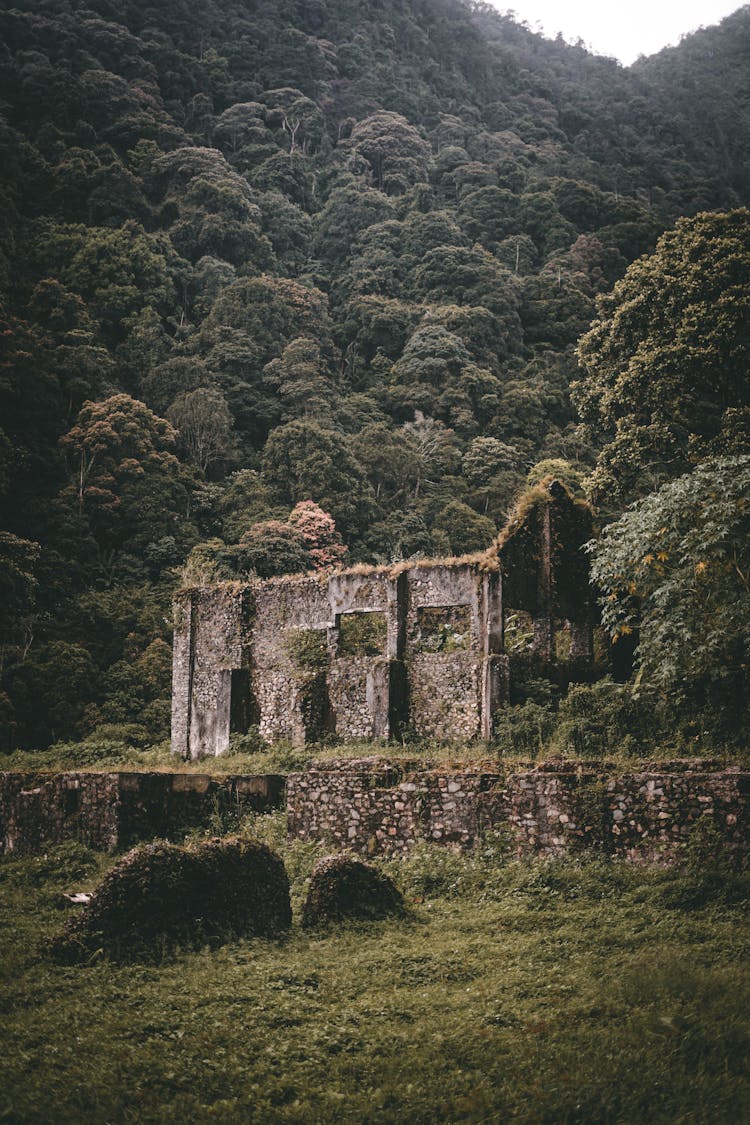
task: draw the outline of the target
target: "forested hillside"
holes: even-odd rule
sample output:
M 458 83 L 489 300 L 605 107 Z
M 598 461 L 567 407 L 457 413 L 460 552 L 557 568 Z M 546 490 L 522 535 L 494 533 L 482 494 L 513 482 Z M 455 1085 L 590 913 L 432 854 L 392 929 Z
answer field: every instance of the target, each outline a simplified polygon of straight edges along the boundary
M 750 7 L 627 70 L 582 48 L 542 38 L 486 4 L 456 0 L 28 0 L 0 10 L 0 746 L 31 746 L 137 723 L 133 736 L 157 740 L 168 731 L 170 597 L 187 564 L 188 576 L 228 576 L 478 550 L 489 545 L 530 473 L 552 458 L 571 482 L 595 470 L 608 518 L 648 488 L 622 456 L 629 407 L 608 408 L 605 337 L 634 277 L 600 305 L 600 335 L 588 335 L 582 354 L 590 378 L 570 399 L 580 375 L 576 347 L 605 295 L 677 220 L 706 211 L 734 212 L 727 226 L 696 235 L 696 278 L 711 272 L 713 238 L 731 239 L 737 286 L 750 260 L 746 215 L 735 210 L 750 203 Z M 722 395 L 722 410 L 746 406 L 747 329 Z M 721 415 L 700 448 L 700 457 L 742 452 Z M 696 375 L 693 416 L 707 399 Z

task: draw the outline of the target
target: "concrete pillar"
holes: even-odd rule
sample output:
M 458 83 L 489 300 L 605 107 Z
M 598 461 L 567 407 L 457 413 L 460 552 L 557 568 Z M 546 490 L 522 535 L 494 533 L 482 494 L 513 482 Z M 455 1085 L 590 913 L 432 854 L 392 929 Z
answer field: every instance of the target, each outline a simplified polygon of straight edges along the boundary
M 548 662 L 552 660 L 554 655 L 554 629 L 552 596 L 551 551 L 551 505 L 546 504 L 543 514 L 539 546 L 539 561 L 537 577 L 537 606 L 533 621 L 534 634 L 533 649 L 536 655 Z
M 503 633 L 502 578 L 500 571 L 491 571 L 483 574 L 481 578 L 481 593 L 480 602 L 482 645 L 483 656 L 502 653 L 504 644 Z
M 386 739 L 390 738 L 390 679 L 391 661 L 386 658 L 375 658 L 367 674 L 366 689 L 366 696 L 367 706 L 372 718 L 372 737 Z
M 503 654 L 493 654 L 483 658 L 481 672 L 481 736 L 483 740 L 489 740 L 494 732 L 494 725 L 496 714 L 507 705 L 509 696 L 509 657 Z
M 216 706 L 213 722 L 213 748 L 212 752 L 216 757 L 225 754 L 229 748 L 231 721 L 231 695 L 232 669 L 220 669 L 217 673 Z
M 481 737 L 486 741 L 492 737 L 496 713 L 507 704 L 509 693 L 509 659 L 503 653 L 503 629 L 502 576 L 500 571 L 484 573 L 481 577 L 480 605 L 482 648 L 480 715 Z
M 394 578 L 389 578 L 386 583 L 387 601 L 387 657 L 392 660 L 402 660 L 404 655 L 406 642 L 406 623 L 408 608 L 408 576 L 406 571 L 403 571 Z
M 193 662 L 194 658 L 193 645 L 193 600 L 191 591 L 185 591 L 176 596 L 173 607 L 174 618 L 172 690 L 171 751 L 186 759 L 190 757 L 190 726 Z

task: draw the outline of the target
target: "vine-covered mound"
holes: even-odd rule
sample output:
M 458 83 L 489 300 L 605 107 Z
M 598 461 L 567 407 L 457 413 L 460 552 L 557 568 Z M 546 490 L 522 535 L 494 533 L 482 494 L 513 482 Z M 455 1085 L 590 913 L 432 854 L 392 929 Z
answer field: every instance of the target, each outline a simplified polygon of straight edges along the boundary
M 70 921 L 64 932 L 52 941 L 52 954 L 59 960 L 69 962 L 85 960 L 100 951 L 116 960 L 146 959 L 178 945 L 196 946 L 206 942 L 216 943 L 243 935 L 269 936 L 289 927 L 292 921 L 288 879 L 282 860 L 263 843 L 231 839 L 184 848 L 161 841 L 130 850 L 102 880 L 84 913 Z
M 313 870 L 308 894 L 303 910 L 302 925 L 307 928 L 350 920 L 373 920 L 402 913 L 404 908 L 402 897 L 392 880 L 368 865 L 345 854 L 339 854 L 319 859 Z

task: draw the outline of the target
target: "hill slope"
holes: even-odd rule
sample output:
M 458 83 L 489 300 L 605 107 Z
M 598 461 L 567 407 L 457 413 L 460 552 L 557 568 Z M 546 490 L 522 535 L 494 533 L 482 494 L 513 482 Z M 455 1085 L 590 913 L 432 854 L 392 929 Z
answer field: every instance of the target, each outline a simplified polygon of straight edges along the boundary
M 750 8 L 629 70 L 560 41 L 546 41 L 488 6 L 448 0 L 299 0 L 155 5 L 115 0 L 73 5 L 47 0 L 0 11 L 1 301 L 4 352 L 0 396 L 0 459 L 3 673 L 0 713 L 7 743 L 37 743 L 138 717 L 152 737 L 166 730 L 169 667 L 165 616 L 174 574 L 188 556 L 208 573 L 299 564 L 310 544 L 286 519 L 297 501 L 312 499 L 333 515 L 354 559 L 469 550 L 489 543 L 530 465 L 549 456 L 589 464 L 595 452 L 580 435 L 568 395 L 575 341 L 591 320 L 595 301 L 677 216 L 749 201 L 750 124 L 746 86 Z M 261 535 L 238 541 L 260 520 L 276 522 Z

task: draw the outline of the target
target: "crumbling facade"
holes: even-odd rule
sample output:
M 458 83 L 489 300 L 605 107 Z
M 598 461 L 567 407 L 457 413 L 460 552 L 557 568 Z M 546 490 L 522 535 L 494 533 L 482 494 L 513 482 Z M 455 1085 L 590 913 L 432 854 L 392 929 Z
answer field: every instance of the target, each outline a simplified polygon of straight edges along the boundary
M 397 739 L 406 728 L 425 736 L 449 740 L 490 739 L 496 714 L 507 703 L 511 662 L 504 646 L 504 589 L 512 591 L 514 609 L 526 612 L 534 626 L 531 649 L 543 663 L 553 661 L 556 621 L 568 621 L 570 658 L 585 665 L 592 657 L 588 575 L 581 546 L 591 532 L 589 511 L 552 481 L 508 534 L 503 546 L 478 559 L 355 569 L 325 576 L 313 575 L 221 584 L 184 590 L 176 597 L 173 661 L 172 751 L 186 758 L 220 754 L 227 750 L 231 733 L 256 724 L 265 740 L 305 744 L 329 732 L 343 739 Z

